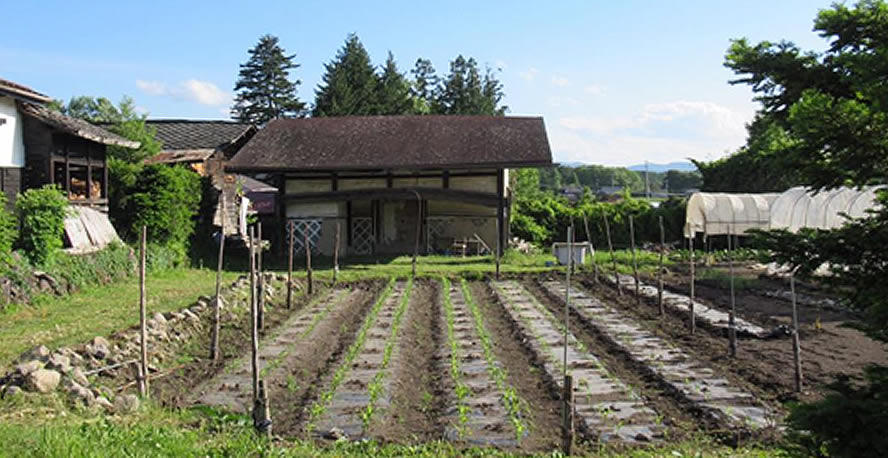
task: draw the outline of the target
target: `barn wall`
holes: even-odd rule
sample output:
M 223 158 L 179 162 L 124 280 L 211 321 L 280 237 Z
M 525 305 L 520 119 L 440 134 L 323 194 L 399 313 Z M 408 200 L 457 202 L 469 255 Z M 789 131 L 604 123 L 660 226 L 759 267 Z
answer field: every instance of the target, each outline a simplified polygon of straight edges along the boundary
M 343 191 L 362 189 L 371 189 L 386 188 L 387 186 L 386 178 L 368 178 L 366 179 L 338 179 L 338 190 Z
M 6 209 L 9 211 L 13 211 L 17 193 L 22 191 L 22 168 L 0 168 L 0 190 L 6 195 Z
M 452 189 L 470 191 L 493 193 L 497 193 L 497 180 L 495 176 L 451 176 L 449 180 L 449 187 Z

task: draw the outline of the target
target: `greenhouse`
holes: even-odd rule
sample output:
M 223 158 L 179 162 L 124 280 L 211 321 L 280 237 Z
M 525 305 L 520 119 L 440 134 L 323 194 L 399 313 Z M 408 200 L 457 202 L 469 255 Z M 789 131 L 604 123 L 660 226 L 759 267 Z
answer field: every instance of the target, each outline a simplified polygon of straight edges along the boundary
M 771 204 L 781 195 L 776 193 L 751 194 L 708 193 L 693 193 L 688 202 L 684 230 L 685 237 L 692 237 L 701 232 L 705 236 L 730 234 L 741 234 L 750 229 L 769 229 L 771 216 L 770 212 Z
M 803 187 L 794 187 L 781 194 L 771 205 L 770 229 L 786 229 L 793 233 L 802 228 L 831 229 L 841 227 L 848 220 L 843 214 L 854 218 L 867 217 L 867 211 L 877 206 L 876 191 L 881 187 L 865 187 L 860 189 L 844 187 L 820 192 L 815 192 Z

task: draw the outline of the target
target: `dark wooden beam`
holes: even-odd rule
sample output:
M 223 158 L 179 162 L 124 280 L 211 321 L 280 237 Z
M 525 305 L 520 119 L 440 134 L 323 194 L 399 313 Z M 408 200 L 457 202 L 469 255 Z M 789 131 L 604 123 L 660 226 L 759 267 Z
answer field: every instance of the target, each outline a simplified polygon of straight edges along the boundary
M 493 193 L 448 189 L 417 187 L 412 188 L 394 188 L 388 189 L 380 188 L 362 189 L 313 193 L 305 193 L 285 194 L 284 199 L 288 201 L 309 202 L 317 202 L 390 199 L 401 200 L 415 200 L 414 191 L 419 192 L 423 199 L 432 200 L 459 201 L 493 207 L 501 204 L 503 196 Z
M 498 248 L 499 256 L 503 256 L 506 241 L 504 235 L 506 233 L 505 224 L 505 209 L 504 190 L 505 182 L 503 169 L 499 169 L 497 172 L 497 222 L 498 220 L 497 229 L 498 233 L 497 236 L 499 241 Z

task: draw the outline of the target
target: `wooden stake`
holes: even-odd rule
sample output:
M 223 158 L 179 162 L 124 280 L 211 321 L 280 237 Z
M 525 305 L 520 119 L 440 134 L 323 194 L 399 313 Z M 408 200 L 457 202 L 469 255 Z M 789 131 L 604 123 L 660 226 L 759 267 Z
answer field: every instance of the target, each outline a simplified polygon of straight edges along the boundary
M 141 229 L 139 274 L 140 280 L 140 342 L 141 372 L 140 395 L 144 398 L 149 398 L 149 384 L 147 376 L 148 372 L 147 337 L 147 329 L 146 324 L 147 320 L 146 301 L 146 255 L 147 233 L 147 227 L 143 225 Z
M 265 380 L 260 380 L 258 383 L 258 394 L 255 400 L 252 414 L 254 423 L 254 427 L 259 434 L 264 435 L 270 438 L 272 432 L 271 427 L 272 423 L 270 413 L 270 408 L 268 400 L 268 395 Z
M 294 250 L 294 226 L 291 221 L 288 226 L 289 240 L 287 286 L 287 308 L 292 309 L 292 278 Z
M 225 239 L 225 218 L 223 213 L 222 224 L 220 234 L 217 268 L 216 285 L 216 291 L 214 307 L 214 315 L 212 336 L 210 352 L 210 359 L 217 362 L 221 356 L 219 347 L 221 319 L 221 280 L 222 274 Z M 224 208 L 224 195 L 223 197 L 223 210 Z
M 421 219 L 422 208 L 422 204 L 421 197 L 417 191 L 413 191 L 416 196 L 417 211 L 416 216 L 415 242 L 413 255 L 412 262 L 412 276 L 415 277 L 416 275 L 416 266 L 420 240 L 422 217 Z
M 732 226 L 728 224 L 728 252 L 730 283 L 730 301 L 729 324 L 729 348 L 730 356 L 735 358 L 737 350 L 737 346 L 735 320 L 736 307 L 735 290 L 735 275 L 733 259 L 732 232 Z
M 562 453 L 566 456 L 570 456 L 572 447 L 574 427 L 573 414 L 573 383 L 571 375 L 565 375 L 562 393 Z
M 790 274 L 790 281 L 792 301 L 792 313 L 793 327 L 792 338 L 794 362 L 794 371 L 795 391 L 800 393 L 802 391 L 803 383 L 803 379 L 800 350 L 800 342 L 798 318 L 797 303 L 796 297 L 794 275 L 795 277 L 795 268 Z
M 633 272 L 635 283 L 635 295 L 636 303 L 640 303 L 640 285 L 635 244 L 634 219 L 630 213 L 629 217 L 630 239 L 630 244 L 632 256 L 633 268 Z
M 617 268 L 617 264 L 613 248 L 611 236 L 610 231 L 609 223 L 607 219 L 607 215 L 603 213 L 603 217 L 606 231 L 608 247 L 613 265 L 613 269 L 618 295 L 622 296 L 622 290 L 619 275 Z
M 495 256 L 495 279 L 499 281 L 500 275 L 500 249 L 501 251 L 500 243 L 501 243 L 499 235 L 500 231 L 499 224 L 499 217 L 496 220 L 496 226 L 497 240 Z
M 563 376 L 567 377 L 567 371 L 568 359 L 567 361 L 568 347 L 569 319 L 570 293 L 571 289 L 571 273 L 573 261 L 573 226 L 569 226 L 567 230 L 568 265 L 566 271 L 566 285 L 565 300 L 564 319 L 563 342 Z
M 337 280 L 339 268 L 338 260 L 339 256 L 340 234 L 340 224 L 338 221 L 336 224 L 335 242 L 334 246 L 333 271 L 333 283 L 336 284 Z
M 304 234 L 304 240 L 306 259 L 307 290 L 308 295 L 313 295 L 313 283 L 311 261 L 311 249 L 309 243 L 309 239 L 307 231 Z
M 690 294 L 689 298 L 690 300 L 689 304 L 690 324 L 690 333 L 694 334 L 696 329 L 695 316 L 695 265 L 694 242 L 694 234 L 692 234 L 689 240 L 690 258 Z
M 249 240 L 251 249 L 250 260 L 250 316 L 251 338 L 251 358 L 252 380 L 252 390 L 254 405 L 259 398 L 259 368 L 258 345 L 257 309 L 256 286 L 256 259 L 253 255 L 252 251 L 255 246 L 255 229 L 250 228 Z
M 257 328 L 261 331 L 264 327 L 264 305 L 265 301 L 263 272 L 262 259 L 262 243 L 262 224 L 257 222 L 257 235 L 258 241 L 256 245 L 256 264 L 257 286 Z
M 665 314 L 663 299 L 663 291 L 664 287 L 663 272 L 663 267 L 665 252 L 665 232 L 664 228 L 663 217 L 659 216 L 658 218 L 660 234 L 660 250 L 658 268 L 658 302 L 659 314 L 662 318 Z
M 594 245 L 591 238 L 591 234 L 589 229 L 588 218 L 586 213 L 584 211 L 583 216 L 584 227 L 586 235 L 586 239 L 588 243 L 590 248 L 590 252 L 591 260 L 593 267 L 593 279 L 595 283 L 599 283 L 599 273 L 597 264 L 594 255 Z

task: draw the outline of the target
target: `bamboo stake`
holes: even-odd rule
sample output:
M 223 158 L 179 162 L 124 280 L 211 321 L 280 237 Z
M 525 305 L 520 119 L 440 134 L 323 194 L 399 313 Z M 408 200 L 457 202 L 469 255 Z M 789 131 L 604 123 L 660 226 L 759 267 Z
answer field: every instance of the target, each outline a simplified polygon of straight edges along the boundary
M 729 316 L 729 349 L 731 357 L 735 357 L 737 350 L 737 336 L 735 324 L 736 305 L 735 290 L 735 275 L 733 257 L 732 234 L 732 229 L 731 225 L 728 225 L 728 253 L 730 280 L 730 307 L 731 305 Z
M 339 256 L 340 234 L 340 224 L 338 221 L 336 224 L 335 242 L 334 247 L 334 253 L 333 264 L 334 262 L 333 271 L 333 283 L 335 284 L 337 281 L 339 266 L 338 260 Z
M 210 359 L 217 362 L 221 356 L 219 347 L 221 319 L 221 280 L 222 274 L 225 239 L 225 218 L 223 213 L 220 236 L 217 266 L 216 287 L 216 291 L 214 307 L 214 313 L 212 337 L 210 352 Z M 222 207 L 224 208 L 224 195 Z
M 258 237 L 256 257 L 257 292 L 257 326 L 260 331 L 264 328 L 264 308 L 265 302 L 262 255 L 263 248 L 262 247 L 262 224 L 257 222 L 257 233 Z
M 690 324 L 690 333 L 694 334 L 696 329 L 695 314 L 695 265 L 694 242 L 694 234 L 692 234 L 689 240 L 690 256 L 690 294 L 689 298 L 690 300 L 689 304 Z
M 257 311 L 256 284 L 256 259 L 253 255 L 253 251 L 255 246 L 255 228 L 250 228 L 249 240 L 250 242 L 250 310 L 251 346 L 252 391 L 254 406 L 259 396 L 259 369 L 258 346 Z
M 665 310 L 664 308 L 663 297 L 664 282 L 663 277 L 663 267 L 665 252 L 665 232 L 664 228 L 663 217 L 659 215 L 658 219 L 660 234 L 660 248 L 658 268 L 658 302 L 659 314 L 661 317 L 665 315 Z
M 607 241 L 611 259 L 613 264 L 614 279 L 615 279 L 618 295 L 622 296 L 622 292 L 620 280 L 619 275 L 617 268 L 617 264 L 613 248 L 609 224 L 606 214 L 603 214 L 607 238 Z
M 593 267 L 593 279 L 595 283 L 599 283 L 599 273 L 597 263 L 595 259 L 594 252 L 594 245 L 591 238 L 591 234 L 589 228 L 587 213 L 583 212 L 583 219 L 587 242 L 589 243 L 591 260 Z
M 640 303 L 640 285 L 635 244 L 634 219 L 630 213 L 629 218 L 630 240 L 630 245 L 631 249 L 633 266 L 633 272 L 635 283 L 635 295 L 636 303 Z
M 803 379 L 800 350 L 800 342 L 797 305 L 795 286 L 795 280 L 794 280 L 796 268 L 790 274 L 790 281 L 792 301 L 792 315 L 793 325 L 792 338 L 794 362 L 794 371 L 795 391 L 800 393 L 802 391 L 803 383 Z
M 294 250 L 294 226 L 291 221 L 288 226 L 289 240 L 287 286 L 287 308 L 292 309 L 292 278 Z
M 141 230 L 139 275 L 140 279 L 140 345 L 141 367 L 141 377 L 139 387 L 141 396 L 144 398 L 149 398 L 149 384 L 147 376 L 148 372 L 147 335 L 146 286 L 146 255 L 147 233 L 147 227 L 143 225 Z
M 573 413 L 574 396 L 573 395 L 573 381 L 571 375 L 565 375 L 562 391 L 562 453 L 566 456 L 570 456 L 573 440 L 573 432 L 574 428 Z
M 563 344 L 563 376 L 567 378 L 567 364 L 569 323 L 569 313 L 571 282 L 571 270 L 573 262 L 573 226 L 568 226 L 567 235 L 568 261 L 566 272 L 566 287 L 565 298 Z
M 268 400 L 267 386 L 264 379 L 258 382 L 258 394 L 254 403 L 253 414 L 254 427 L 258 433 L 271 438 L 271 427 L 272 423 L 270 413 L 270 408 Z
M 304 240 L 306 259 L 307 288 L 308 295 L 313 295 L 313 283 L 311 261 L 311 249 L 309 243 L 309 239 L 307 231 L 305 231 L 304 236 Z

